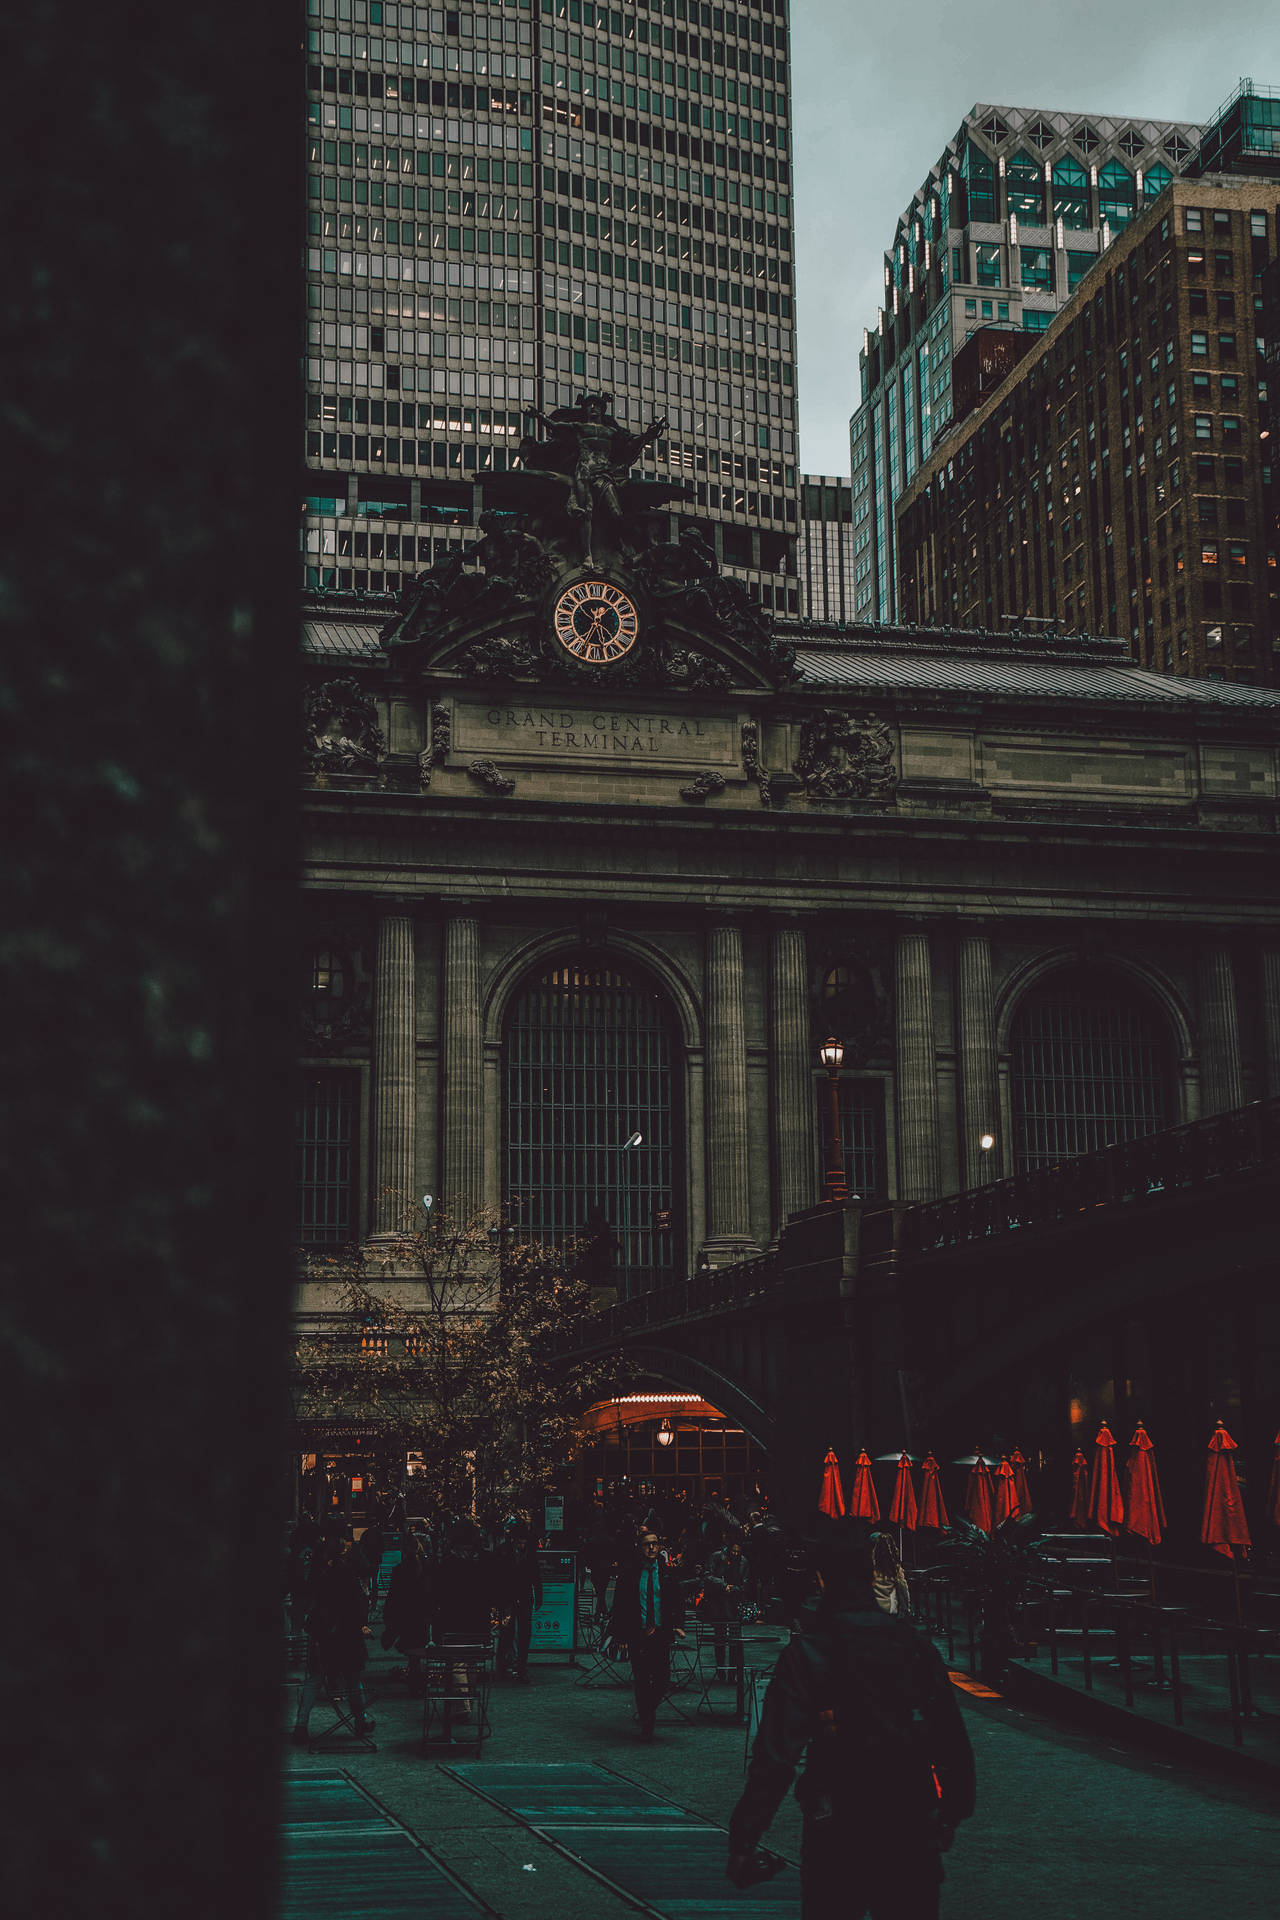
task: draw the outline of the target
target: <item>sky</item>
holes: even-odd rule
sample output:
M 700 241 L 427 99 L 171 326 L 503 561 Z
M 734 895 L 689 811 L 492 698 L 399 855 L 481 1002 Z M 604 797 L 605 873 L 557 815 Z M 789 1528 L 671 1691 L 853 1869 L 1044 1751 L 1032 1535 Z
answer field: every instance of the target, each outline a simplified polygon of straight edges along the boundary
M 1280 89 L 1280 7 L 1262 0 L 1058 0 L 1058 5 L 1017 8 L 1002 0 L 921 0 L 909 10 L 856 0 L 791 0 L 792 74 L 801 465 L 806 472 L 849 473 L 848 419 L 859 399 L 858 360 L 863 328 L 874 324 L 883 284 L 883 259 L 900 217 L 967 112 L 976 102 L 1148 119 L 1207 121 L 1247 74 L 1262 88 Z

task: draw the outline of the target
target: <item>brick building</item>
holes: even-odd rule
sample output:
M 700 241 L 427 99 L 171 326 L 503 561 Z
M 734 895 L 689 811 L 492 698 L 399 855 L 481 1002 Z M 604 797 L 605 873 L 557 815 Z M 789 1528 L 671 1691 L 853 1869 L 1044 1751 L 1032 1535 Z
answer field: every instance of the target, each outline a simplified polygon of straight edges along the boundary
M 1276 258 L 1278 185 L 1272 180 L 1212 176 L 1177 180 L 1108 250 L 1031 354 L 923 466 L 899 506 L 897 529 L 904 620 L 988 629 L 1031 616 L 1075 631 L 1123 633 L 1141 664 L 1184 675 L 1273 683 L 1280 644 L 1276 519 L 1265 364 L 1267 266 Z

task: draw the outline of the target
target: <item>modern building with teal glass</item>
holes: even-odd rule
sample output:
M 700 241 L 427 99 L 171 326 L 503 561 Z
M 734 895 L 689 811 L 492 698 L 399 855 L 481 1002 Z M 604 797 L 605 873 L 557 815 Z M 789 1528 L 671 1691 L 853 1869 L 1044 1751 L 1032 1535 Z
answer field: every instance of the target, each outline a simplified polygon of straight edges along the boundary
M 1030 108 L 976 105 L 968 114 L 903 214 L 884 260 L 884 297 L 873 328 L 866 329 L 860 358 L 861 404 L 850 422 L 854 531 L 854 618 L 861 622 L 893 622 L 898 618 L 894 518 L 897 501 L 959 412 L 953 388 L 953 360 L 979 330 L 1042 332 L 1110 242 L 1171 180 L 1192 165 L 1203 134 L 1199 125 L 1111 118 Z

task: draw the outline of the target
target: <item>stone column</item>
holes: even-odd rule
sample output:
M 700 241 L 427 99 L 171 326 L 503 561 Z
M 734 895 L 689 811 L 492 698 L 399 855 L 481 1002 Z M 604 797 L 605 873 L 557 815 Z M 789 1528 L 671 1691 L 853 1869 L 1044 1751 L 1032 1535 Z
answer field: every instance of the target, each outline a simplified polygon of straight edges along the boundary
M 456 913 L 447 920 L 444 933 L 442 1072 L 442 1205 L 457 1225 L 464 1225 L 483 1204 L 483 1044 L 480 994 L 479 922 L 472 914 Z
M 1239 1107 L 1244 1104 L 1235 985 L 1230 952 L 1223 946 L 1206 946 L 1200 953 L 1198 985 L 1199 993 L 1202 1113 L 1205 1117 Z
M 973 1187 L 999 1175 L 1002 1163 L 998 1109 L 997 1075 L 991 952 L 987 934 L 969 931 L 961 940 L 958 957 L 958 1051 L 961 1086 L 962 1169 L 965 1187 Z M 985 1154 L 978 1144 L 984 1131 L 994 1135 L 997 1146 Z
M 413 920 L 401 910 L 383 913 L 378 928 L 375 982 L 372 1108 L 373 1183 L 373 1236 L 393 1235 L 402 1229 L 415 1201 L 415 965 Z
M 776 1231 L 781 1232 L 789 1214 L 813 1203 L 813 1150 L 815 1123 L 811 1038 L 809 1022 L 807 942 L 803 927 L 784 923 L 774 928 L 771 944 L 771 1043 L 770 1074 L 773 1090 L 773 1139 L 777 1202 Z
M 1280 1096 L 1280 951 L 1273 950 L 1262 953 L 1262 966 L 1263 1037 L 1266 1093 L 1268 1097 Z
M 715 1266 L 758 1252 L 749 1232 L 748 1110 L 743 989 L 743 957 L 741 931 L 737 926 L 721 924 L 708 930 L 706 967 L 707 1095 L 708 1234 L 704 1250 Z
M 898 934 L 896 957 L 896 1073 L 899 1198 L 907 1202 L 928 1200 L 938 1196 L 938 1111 L 929 938 L 926 930 L 908 927 Z

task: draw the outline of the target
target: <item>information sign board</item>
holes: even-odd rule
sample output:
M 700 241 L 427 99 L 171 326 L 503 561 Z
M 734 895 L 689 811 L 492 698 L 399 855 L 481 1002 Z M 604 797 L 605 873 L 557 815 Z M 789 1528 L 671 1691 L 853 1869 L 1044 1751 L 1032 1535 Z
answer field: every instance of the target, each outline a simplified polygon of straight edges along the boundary
M 532 1614 L 531 1653 L 565 1651 L 572 1656 L 576 1649 L 576 1554 L 555 1551 L 541 1551 L 538 1557 L 543 1596 L 542 1603 Z

